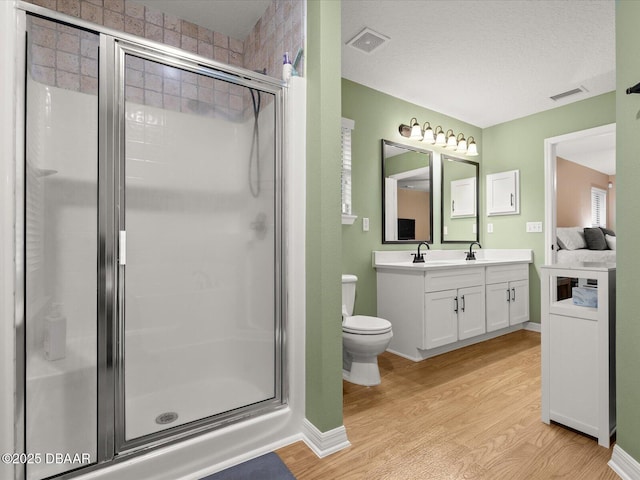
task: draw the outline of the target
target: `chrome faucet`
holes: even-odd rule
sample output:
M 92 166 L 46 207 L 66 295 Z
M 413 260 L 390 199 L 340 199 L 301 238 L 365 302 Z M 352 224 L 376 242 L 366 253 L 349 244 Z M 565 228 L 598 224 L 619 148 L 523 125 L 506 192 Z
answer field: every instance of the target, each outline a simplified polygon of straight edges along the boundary
M 481 244 L 479 242 L 475 241 L 470 244 L 469 251 L 466 256 L 466 260 L 476 260 L 475 252 L 472 251 L 473 244 L 474 245 L 478 245 L 479 248 L 482 248 Z
M 414 256 L 413 263 L 423 263 L 425 262 L 423 254 L 420 253 L 420 248 L 423 244 L 424 245 L 426 246 L 429 251 L 430 249 L 429 244 L 425 242 L 421 242 L 418 246 L 417 250 L 417 254 L 411 254 Z

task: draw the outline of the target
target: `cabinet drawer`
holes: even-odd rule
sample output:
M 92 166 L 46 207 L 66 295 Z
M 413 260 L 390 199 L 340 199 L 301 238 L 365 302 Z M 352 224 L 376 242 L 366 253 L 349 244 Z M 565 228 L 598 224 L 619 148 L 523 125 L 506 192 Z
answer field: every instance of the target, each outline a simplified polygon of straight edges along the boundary
M 431 292 L 462 288 L 472 286 L 483 285 L 485 281 L 484 267 L 474 268 L 463 267 L 461 268 L 445 269 L 441 270 L 427 271 L 425 277 L 425 292 Z
M 488 266 L 486 269 L 486 283 L 489 284 L 513 281 L 518 280 L 524 280 L 528 279 L 529 264 L 511 264 L 509 265 L 498 265 Z

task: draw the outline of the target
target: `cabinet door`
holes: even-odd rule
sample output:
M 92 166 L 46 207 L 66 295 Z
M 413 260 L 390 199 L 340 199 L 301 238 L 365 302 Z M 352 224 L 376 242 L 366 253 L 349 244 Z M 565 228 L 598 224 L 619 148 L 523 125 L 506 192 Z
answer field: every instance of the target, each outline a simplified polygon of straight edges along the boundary
M 476 215 L 476 178 L 474 177 L 451 181 L 451 205 L 450 216 L 451 218 L 462 217 L 472 217 Z
M 484 286 L 476 286 L 460 289 L 458 291 L 458 339 L 461 340 L 486 333 L 485 316 L 485 290 Z
M 509 288 L 509 283 L 504 283 L 490 284 L 486 286 L 486 317 L 487 331 L 489 332 L 504 328 L 509 326 L 509 309 L 511 296 L 511 292 Z
M 457 341 L 457 312 L 459 309 L 459 303 L 456 290 L 448 290 L 439 292 L 425 293 L 425 311 L 424 331 L 423 348 L 428 349 L 437 347 Z
M 487 185 L 487 215 L 498 215 L 515 214 L 519 213 L 519 170 L 504 172 L 487 175 L 486 179 Z
M 519 281 L 514 281 L 509 283 L 510 293 L 511 293 L 510 312 L 510 325 L 522 323 L 529 320 L 529 284 L 528 280 L 521 280 Z

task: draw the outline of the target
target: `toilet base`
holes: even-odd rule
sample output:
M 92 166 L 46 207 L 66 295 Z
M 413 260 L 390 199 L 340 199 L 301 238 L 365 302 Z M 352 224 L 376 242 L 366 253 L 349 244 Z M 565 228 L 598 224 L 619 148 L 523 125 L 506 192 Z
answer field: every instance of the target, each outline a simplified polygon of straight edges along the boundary
M 343 367 L 346 366 L 345 363 L 350 363 L 350 369 L 343 368 L 343 379 L 351 383 L 364 386 L 375 386 L 381 384 L 381 379 L 377 360 L 377 356 L 370 358 L 350 359 L 350 362 L 343 362 Z

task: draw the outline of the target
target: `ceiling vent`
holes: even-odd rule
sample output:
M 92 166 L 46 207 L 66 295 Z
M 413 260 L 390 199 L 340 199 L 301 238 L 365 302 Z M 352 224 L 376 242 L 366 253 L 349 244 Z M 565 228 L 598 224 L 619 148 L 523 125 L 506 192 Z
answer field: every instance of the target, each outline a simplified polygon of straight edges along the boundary
M 368 28 L 365 28 L 357 34 L 357 35 L 347 42 L 347 44 L 367 54 L 370 54 L 389 40 L 389 37 L 376 32 Z
M 580 88 L 576 88 L 551 96 L 550 99 L 557 101 L 564 98 L 581 93 L 586 92 L 587 92 L 587 89 L 583 86 L 578 87 Z

